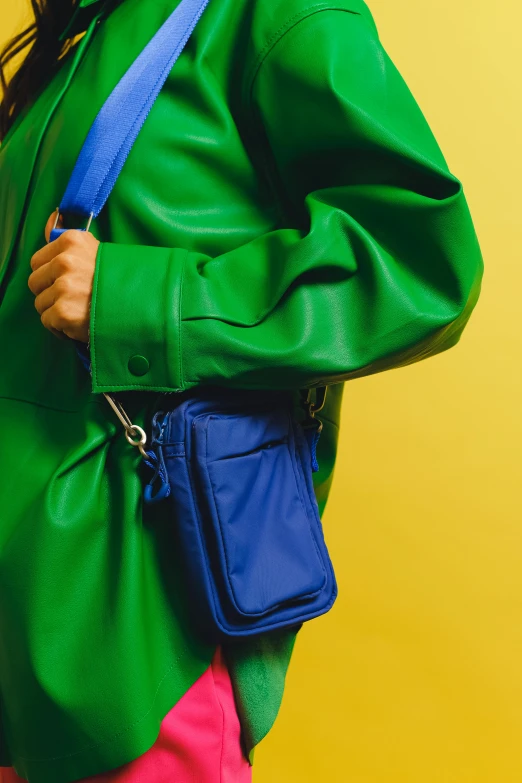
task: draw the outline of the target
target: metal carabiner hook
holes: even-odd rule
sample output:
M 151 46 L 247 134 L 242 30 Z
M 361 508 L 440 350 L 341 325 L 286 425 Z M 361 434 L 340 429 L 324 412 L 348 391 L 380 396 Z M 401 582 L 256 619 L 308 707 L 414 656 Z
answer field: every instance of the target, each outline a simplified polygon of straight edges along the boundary
M 129 417 L 119 402 L 107 393 L 103 393 L 125 429 L 125 437 L 130 445 L 138 448 L 143 458 L 147 460 L 149 456 L 145 448 L 147 441 L 147 436 L 144 430 L 139 426 L 132 423 Z

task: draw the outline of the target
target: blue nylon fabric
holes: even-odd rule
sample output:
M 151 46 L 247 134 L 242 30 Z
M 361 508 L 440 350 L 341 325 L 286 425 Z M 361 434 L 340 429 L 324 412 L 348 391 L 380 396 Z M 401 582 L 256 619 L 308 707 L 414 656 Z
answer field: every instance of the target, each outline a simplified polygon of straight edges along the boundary
M 329 611 L 337 596 L 336 580 L 324 538 L 312 478 L 310 444 L 303 428 L 293 417 L 289 399 L 285 394 L 229 389 L 196 387 L 171 410 L 157 412 L 154 417 L 151 448 L 156 454 L 156 473 L 149 487 L 148 500 L 153 503 L 152 485 L 158 477 L 158 465 L 167 473 L 160 477 L 159 495 L 163 498 L 166 484 L 170 487 L 169 499 L 184 553 L 194 618 L 203 633 L 218 638 L 243 637 L 298 624 Z
M 67 230 L 70 230 L 68 229 L 64 229 L 54 228 L 56 229 L 52 229 L 50 236 L 50 242 L 53 242 Z M 86 230 L 84 229 L 76 229 L 79 230 Z
M 90 353 L 86 344 L 78 340 L 74 340 L 76 347 L 77 352 L 80 359 L 85 368 L 89 372 L 91 372 L 91 366 Z
M 97 217 L 104 205 L 112 189 L 145 120 L 175 62 L 181 53 L 209 0 L 182 0 L 122 78 L 99 112 L 88 134 L 75 166 L 60 206 L 60 211 L 86 217 L 90 216 Z
M 319 440 L 320 434 L 320 430 L 316 427 L 311 427 L 307 429 L 306 428 L 305 432 L 310 450 L 311 456 L 312 471 L 316 473 L 319 469 L 319 466 L 317 458 L 317 445 Z

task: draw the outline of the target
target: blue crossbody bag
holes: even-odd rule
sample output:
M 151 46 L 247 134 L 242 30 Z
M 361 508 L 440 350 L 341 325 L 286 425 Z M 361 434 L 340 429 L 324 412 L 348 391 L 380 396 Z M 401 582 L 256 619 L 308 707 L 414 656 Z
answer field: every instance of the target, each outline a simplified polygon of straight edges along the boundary
M 127 440 L 139 449 L 152 474 L 143 494 L 146 503 L 168 503 L 182 549 L 193 619 L 205 635 L 218 638 L 247 636 L 289 626 L 296 626 L 331 609 L 337 594 L 335 576 L 325 542 L 313 482 L 313 473 L 318 470 L 316 448 L 322 426 L 317 414 L 324 403 L 327 387 L 318 388 L 313 402 L 310 389 L 301 390 L 302 415 L 297 417 L 295 399 L 291 391 L 244 390 L 202 385 L 184 392 L 163 395 L 164 407 L 153 415 L 149 434 L 131 422 L 115 395 L 104 394 L 125 428 Z M 66 228 L 58 228 L 59 217 L 71 215 L 86 219 L 85 231 L 102 210 L 139 132 L 172 67 L 182 51 L 209 0 L 182 0 L 114 89 L 94 121 L 80 153 L 58 211 L 50 241 L 55 241 Z M 77 341 L 76 349 L 87 370 L 91 369 L 88 347 Z

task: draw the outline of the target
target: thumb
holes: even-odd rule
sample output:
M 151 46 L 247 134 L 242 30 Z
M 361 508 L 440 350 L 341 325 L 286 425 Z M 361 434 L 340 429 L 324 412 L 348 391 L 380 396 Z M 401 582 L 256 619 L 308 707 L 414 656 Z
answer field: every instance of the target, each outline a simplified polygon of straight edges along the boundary
M 54 227 L 56 220 L 58 210 L 55 210 L 49 218 L 45 227 L 45 236 L 46 242 L 49 242 L 51 232 Z M 63 227 L 63 220 L 60 215 L 58 222 L 57 227 Z

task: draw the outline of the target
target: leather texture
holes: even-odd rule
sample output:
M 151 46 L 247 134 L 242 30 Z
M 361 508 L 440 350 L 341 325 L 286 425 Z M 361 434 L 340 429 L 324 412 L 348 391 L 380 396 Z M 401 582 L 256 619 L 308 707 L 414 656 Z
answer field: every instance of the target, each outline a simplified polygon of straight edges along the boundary
M 159 469 L 164 468 L 170 493 L 167 501 L 180 538 L 189 594 L 195 620 L 205 637 L 219 640 L 223 637 L 243 637 L 297 625 L 327 612 L 337 597 L 337 585 L 324 537 L 312 480 L 312 456 L 302 424 L 294 417 L 292 397 L 284 392 L 277 393 L 199 388 L 168 411 L 154 414 L 152 446 Z
M 30 256 L 44 244 L 43 227 L 62 196 L 86 134 L 109 93 L 176 6 L 176 0 L 99 0 L 82 9 L 97 13 L 36 101 L 18 119 L 0 149 L 0 509 L 0 683 L 2 702 L 1 761 L 34 783 L 67 783 L 127 762 L 153 745 L 163 716 L 210 664 L 215 647 L 199 640 L 188 606 L 172 527 L 161 505 L 142 506 L 144 476 L 101 392 L 120 392 L 137 425 L 149 421 L 159 394 L 211 384 L 248 389 L 297 388 L 329 383 L 313 489 L 322 515 L 332 481 L 345 382 L 366 374 L 402 366 L 448 349 L 458 341 L 479 295 L 483 261 L 461 183 L 450 171 L 420 109 L 381 44 L 368 9 L 360 0 L 316 3 L 305 0 L 212 0 L 174 67 L 148 117 L 106 205 L 91 229 L 100 242 L 91 312 L 92 383 L 72 346 L 43 329 L 27 284 Z M 277 713 L 295 635 L 276 632 L 232 645 L 229 659 L 247 746 L 250 751 L 269 730 Z
M 82 147 L 60 206 L 60 211 L 90 218 L 98 216 L 109 196 L 142 127 L 167 78 L 207 5 L 209 0 L 182 0 L 130 67 L 116 86 L 99 112 Z M 51 233 L 51 242 L 64 230 L 60 229 Z

